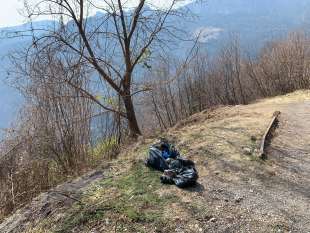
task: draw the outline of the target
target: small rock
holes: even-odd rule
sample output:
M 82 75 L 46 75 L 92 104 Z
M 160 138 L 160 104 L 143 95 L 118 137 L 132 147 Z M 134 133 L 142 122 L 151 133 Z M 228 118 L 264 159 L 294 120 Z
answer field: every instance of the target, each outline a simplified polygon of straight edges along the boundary
M 246 155 L 252 155 L 252 150 L 250 148 L 246 147 L 243 148 L 243 153 Z
M 254 141 L 258 141 L 257 140 L 256 136 L 251 136 L 251 141 L 256 142 Z
M 241 197 L 236 197 L 235 200 L 236 203 L 239 203 L 245 198 Z
M 216 218 L 212 218 L 208 221 L 213 223 L 217 221 L 217 219 Z

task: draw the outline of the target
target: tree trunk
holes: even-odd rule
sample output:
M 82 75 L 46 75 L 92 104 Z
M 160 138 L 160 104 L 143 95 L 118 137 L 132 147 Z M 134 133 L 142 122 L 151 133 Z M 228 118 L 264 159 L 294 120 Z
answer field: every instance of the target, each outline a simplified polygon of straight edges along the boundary
M 129 92 L 126 95 L 122 97 L 124 102 L 124 106 L 125 106 L 128 123 L 129 128 L 130 132 L 130 136 L 133 138 L 137 138 L 141 133 L 137 120 L 136 116 L 132 99 L 132 98 Z

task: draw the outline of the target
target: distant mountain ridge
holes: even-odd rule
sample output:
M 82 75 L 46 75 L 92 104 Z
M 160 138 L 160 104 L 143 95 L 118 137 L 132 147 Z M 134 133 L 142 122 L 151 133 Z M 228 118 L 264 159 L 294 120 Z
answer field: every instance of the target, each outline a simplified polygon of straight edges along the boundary
M 305 29 L 310 28 L 310 0 L 300 0 L 296 1 L 288 0 L 209 0 L 203 3 L 189 3 L 186 7 L 192 12 L 198 16 L 196 22 L 180 22 L 190 33 L 195 34 L 200 33 L 200 40 L 201 45 L 207 47 L 208 51 L 212 54 L 216 53 L 229 39 L 232 33 L 237 33 L 240 38 L 241 46 L 246 48 L 255 53 L 267 41 L 285 36 L 290 30 Z M 4 84 L 6 79 L 9 66 L 7 55 L 13 50 L 24 47 L 31 42 L 31 38 L 23 37 L 17 37 L 12 39 L 0 39 L 0 128 L 8 127 L 13 120 L 22 102 L 22 97 L 12 88 Z M 0 29 L 0 35 L 4 35 L 7 31 L 23 31 L 31 29 L 30 24 L 24 24 L 19 26 Z M 54 26 L 55 22 L 46 20 L 45 21 L 33 22 L 33 28 Z

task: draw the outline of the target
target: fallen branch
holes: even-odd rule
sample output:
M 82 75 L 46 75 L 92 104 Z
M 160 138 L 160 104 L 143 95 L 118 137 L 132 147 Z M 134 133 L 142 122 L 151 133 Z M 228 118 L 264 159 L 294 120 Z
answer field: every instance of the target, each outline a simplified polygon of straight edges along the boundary
M 272 133 L 277 126 L 278 122 L 278 118 L 280 114 L 280 111 L 276 111 L 275 113 L 274 111 L 273 117 L 266 131 L 265 132 L 263 137 L 262 140 L 258 156 L 262 159 L 266 159 L 266 155 L 265 150 L 267 146 L 267 141 L 271 139 Z

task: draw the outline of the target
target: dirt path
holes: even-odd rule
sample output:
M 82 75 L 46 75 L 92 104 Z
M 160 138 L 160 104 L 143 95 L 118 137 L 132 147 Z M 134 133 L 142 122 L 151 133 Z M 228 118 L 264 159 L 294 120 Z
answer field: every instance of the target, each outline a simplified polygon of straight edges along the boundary
M 289 103 L 276 99 L 248 107 L 241 106 L 230 110 L 226 109 L 229 121 L 225 119 L 185 128 L 182 138 L 188 133 L 193 140 L 187 143 L 196 162 L 200 173 L 200 185 L 191 196 L 184 192 L 180 194 L 191 200 L 205 205 L 208 210 L 207 220 L 197 220 L 197 224 L 203 228 L 203 232 L 287 232 L 310 233 L 310 100 L 300 100 Z M 281 111 L 279 127 L 271 144 L 267 151 L 269 159 L 265 162 L 255 162 L 247 160 L 243 157 L 238 158 L 242 145 L 246 144 L 250 146 L 246 139 L 257 132 L 257 128 L 263 129 L 268 126 L 267 120 L 264 127 L 260 119 L 268 119 L 276 109 Z M 218 140 L 213 141 L 212 134 L 223 136 Z M 189 232 L 185 227 L 183 232 Z M 250 127 L 254 127 L 252 132 Z
M 302 103 L 294 104 L 290 104 L 287 108 L 283 109 L 280 121 L 280 126 L 277 131 L 277 135 L 272 142 L 271 146 L 269 149 L 269 157 L 274 164 L 277 175 L 272 178 L 268 183 L 270 185 L 269 188 L 277 201 L 278 199 L 278 207 L 281 212 L 286 215 L 291 224 L 291 228 L 297 232 L 310 232 L 310 101 Z
M 200 198 L 202 203 L 206 203 L 209 209 L 210 218 L 213 217 L 217 220 L 213 222 L 208 221 L 204 223 L 204 232 L 287 232 L 310 233 L 310 101 L 303 101 L 292 104 L 279 105 L 276 109 L 281 111 L 280 123 L 275 136 L 268 150 L 268 160 L 260 165 L 254 166 L 238 161 L 228 161 L 227 158 L 211 160 L 207 161 L 215 162 L 216 165 L 207 165 L 208 174 L 200 178 L 201 185 L 204 189 L 196 197 L 192 197 L 192 200 Z M 212 171 L 212 166 L 217 168 Z

